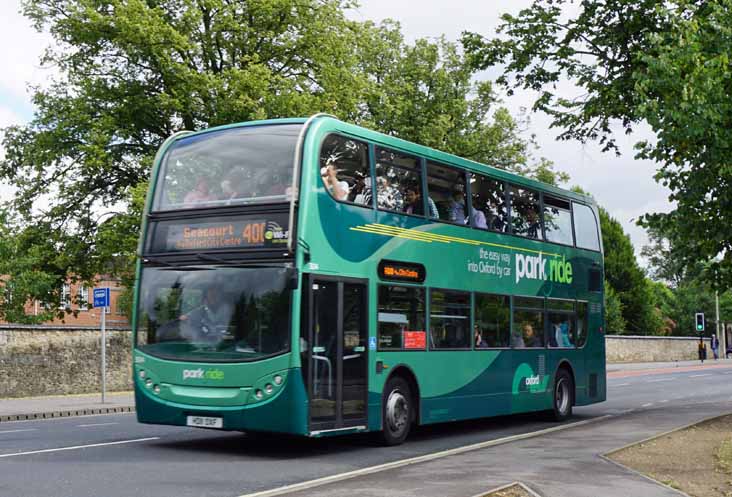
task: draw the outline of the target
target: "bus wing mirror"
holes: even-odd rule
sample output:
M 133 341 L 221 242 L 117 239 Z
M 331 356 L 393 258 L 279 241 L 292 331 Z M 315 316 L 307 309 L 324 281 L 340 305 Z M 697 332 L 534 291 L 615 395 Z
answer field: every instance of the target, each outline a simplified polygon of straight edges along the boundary
M 298 271 L 294 268 L 288 268 L 286 275 L 286 289 L 291 290 L 297 290 L 299 286 L 298 281 Z

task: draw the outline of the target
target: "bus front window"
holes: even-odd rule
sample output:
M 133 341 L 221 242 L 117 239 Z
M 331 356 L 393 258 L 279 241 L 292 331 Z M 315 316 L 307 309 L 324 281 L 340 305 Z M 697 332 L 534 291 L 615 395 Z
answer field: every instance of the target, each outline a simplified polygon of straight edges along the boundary
M 290 201 L 292 193 L 293 164 L 298 136 L 302 126 L 298 124 L 237 127 L 209 132 L 181 138 L 175 141 L 162 160 L 155 191 L 153 211 L 164 211 Z
M 289 271 L 285 268 L 254 268 L 199 266 L 168 268 L 149 267 L 143 269 L 138 312 L 138 327 L 136 344 L 139 349 L 156 356 L 180 360 L 203 361 L 247 361 L 280 353 L 289 349 L 290 290 L 287 284 Z

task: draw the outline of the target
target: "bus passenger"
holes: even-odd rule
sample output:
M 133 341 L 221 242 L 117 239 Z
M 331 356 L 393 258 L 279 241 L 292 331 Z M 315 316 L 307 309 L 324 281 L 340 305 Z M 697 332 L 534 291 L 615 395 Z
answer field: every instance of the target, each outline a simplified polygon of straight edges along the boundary
M 540 231 L 539 218 L 538 214 L 533 208 L 529 208 L 526 213 L 526 217 L 528 224 L 526 236 L 530 238 L 539 238 Z
M 342 201 L 347 199 L 349 192 L 349 184 L 345 181 L 339 181 L 337 177 L 337 170 L 331 163 L 328 166 L 321 168 L 321 176 L 326 187 L 326 188 L 336 200 Z
M 196 185 L 193 190 L 187 193 L 184 198 L 184 204 L 191 204 L 205 202 L 214 199 L 210 194 L 209 186 L 206 178 L 201 177 L 197 180 Z
M 465 211 L 466 209 L 464 188 L 462 184 L 457 184 L 453 189 L 451 199 L 447 209 L 449 221 L 461 224 L 466 224 L 467 218 Z
M 491 198 L 487 201 L 488 207 L 488 214 L 489 220 L 488 225 L 491 230 L 495 231 L 504 232 L 506 224 L 505 222 L 497 201 Z
M 478 196 L 474 196 L 473 201 L 473 207 L 471 213 L 471 223 L 473 227 L 484 229 L 488 229 L 485 215 L 479 208 L 479 200 Z
M 474 343 L 476 348 L 486 348 L 488 347 L 488 343 L 483 339 L 480 329 L 478 325 L 474 325 Z
M 420 215 L 424 215 L 423 203 L 422 201 L 421 190 L 418 185 L 413 184 L 406 187 L 404 196 L 405 200 L 405 205 L 404 212 L 408 214 Z M 436 206 L 433 200 L 429 196 L 428 198 L 429 214 L 431 218 L 439 218 L 439 214 Z

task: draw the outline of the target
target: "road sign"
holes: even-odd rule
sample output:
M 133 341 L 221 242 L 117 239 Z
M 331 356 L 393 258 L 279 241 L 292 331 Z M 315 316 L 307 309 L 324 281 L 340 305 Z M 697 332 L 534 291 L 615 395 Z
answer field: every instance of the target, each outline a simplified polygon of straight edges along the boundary
M 705 331 L 705 320 L 704 313 L 696 313 L 695 318 L 696 327 L 696 331 L 700 333 Z
M 93 291 L 93 308 L 104 307 L 109 307 L 110 303 L 110 288 L 95 288 Z

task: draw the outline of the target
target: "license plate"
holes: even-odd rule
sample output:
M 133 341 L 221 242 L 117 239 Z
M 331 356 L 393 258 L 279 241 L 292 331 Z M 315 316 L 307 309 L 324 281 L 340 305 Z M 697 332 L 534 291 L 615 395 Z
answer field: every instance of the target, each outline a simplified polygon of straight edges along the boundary
M 187 426 L 206 428 L 216 428 L 221 429 L 223 426 L 223 419 L 218 417 L 191 416 L 187 416 Z

